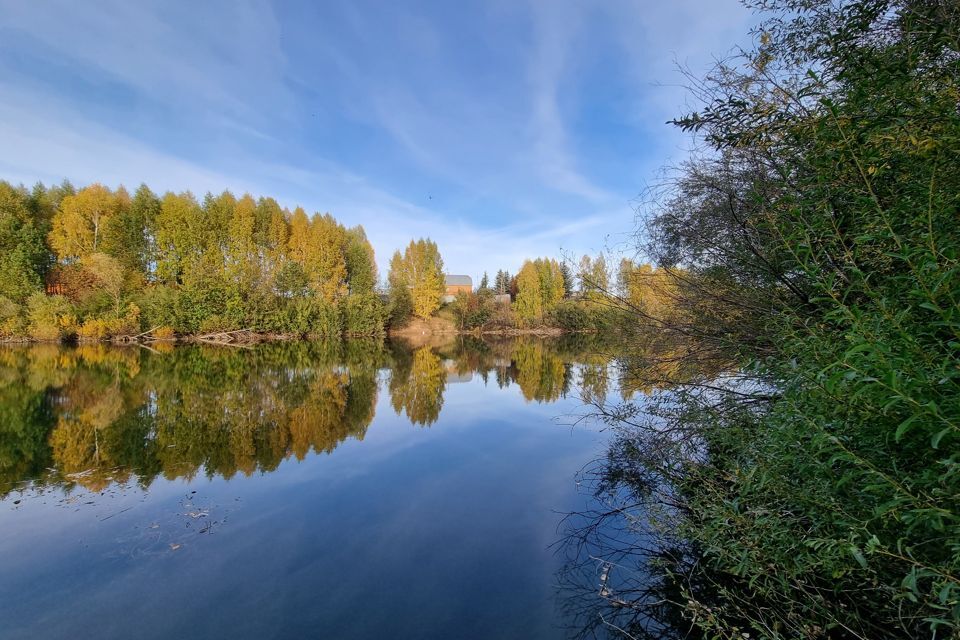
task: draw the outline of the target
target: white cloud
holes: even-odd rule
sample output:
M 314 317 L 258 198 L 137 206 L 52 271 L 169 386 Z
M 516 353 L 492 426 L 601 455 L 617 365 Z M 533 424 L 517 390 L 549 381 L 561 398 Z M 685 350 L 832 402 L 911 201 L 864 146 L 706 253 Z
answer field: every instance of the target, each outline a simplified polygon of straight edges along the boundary
M 422 235 L 437 239 L 450 270 L 478 275 L 484 270 L 517 269 L 524 258 L 601 249 L 607 234 L 631 230 L 630 201 L 679 137 L 662 124 L 683 97 L 680 90 L 653 84 L 678 82 L 672 60 L 707 61 L 710 51 L 725 51 L 746 20 L 734 0 L 680 1 L 663 6 L 626 0 L 488 5 L 461 22 L 401 5 L 313 5 L 304 16 L 288 14 L 289 5 L 258 0 L 238 4 L 222 0 L 200 3 L 102 0 L 94 4 L 52 0 L 41 3 L 3 2 L 5 31 L 18 34 L 33 58 L 56 62 L 93 86 L 104 79 L 122 88 L 130 103 L 109 104 L 105 111 L 90 107 L 108 96 L 75 96 L 76 86 L 19 69 L 0 83 L 0 178 L 31 184 L 34 180 L 147 184 L 158 190 L 245 191 L 277 197 L 281 204 L 331 212 L 346 225 L 364 224 L 383 269 L 393 250 Z M 598 151 L 582 143 L 592 134 L 579 130 L 581 108 L 597 98 L 580 91 L 587 74 L 602 74 L 629 86 L 616 121 L 600 123 L 626 138 L 637 137 L 636 148 L 626 153 L 609 144 Z M 603 50 L 623 64 L 596 68 L 587 52 Z
M 530 81 L 532 92 L 532 118 L 534 149 L 533 161 L 547 184 L 553 188 L 597 203 L 612 200 L 611 194 L 598 187 L 577 170 L 575 155 L 572 151 L 558 101 L 558 95 L 576 30 L 582 23 L 584 18 L 578 9 L 582 5 L 574 4 L 557 5 L 533 2 L 531 6 L 536 44 L 530 66 Z

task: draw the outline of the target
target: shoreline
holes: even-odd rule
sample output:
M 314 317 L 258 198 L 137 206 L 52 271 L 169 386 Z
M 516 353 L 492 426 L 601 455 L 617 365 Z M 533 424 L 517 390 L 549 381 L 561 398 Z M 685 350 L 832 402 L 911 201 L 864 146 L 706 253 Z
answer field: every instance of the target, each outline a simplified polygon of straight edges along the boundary
M 593 333 L 589 331 L 572 331 L 554 327 L 495 329 L 455 329 L 429 330 L 408 327 L 390 330 L 375 334 L 342 334 L 334 336 L 299 334 L 263 333 L 246 330 L 239 330 L 209 334 L 191 334 L 159 338 L 144 334 L 139 335 L 97 339 L 82 338 L 64 339 L 41 339 L 26 337 L 0 338 L 0 345 L 54 344 L 61 345 L 84 345 L 107 344 L 115 346 L 161 344 L 190 344 L 225 345 L 256 344 L 272 342 L 307 341 L 334 339 L 351 339 L 394 338 L 407 339 L 428 336 L 452 337 L 457 336 L 490 337 L 505 337 L 528 336 L 548 338 L 574 333 Z

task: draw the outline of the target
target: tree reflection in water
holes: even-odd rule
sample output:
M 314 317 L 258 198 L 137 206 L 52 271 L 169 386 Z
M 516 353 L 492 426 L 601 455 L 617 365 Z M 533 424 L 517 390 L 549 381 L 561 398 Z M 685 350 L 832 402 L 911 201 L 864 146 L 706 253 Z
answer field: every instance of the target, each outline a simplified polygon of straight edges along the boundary
M 569 394 L 575 363 L 590 360 L 590 367 L 601 367 L 592 345 L 581 342 L 516 339 L 489 342 L 460 337 L 444 344 L 426 345 L 371 341 L 270 343 L 246 348 L 155 345 L 149 348 L 88 345 L 73 347 L 38 345 L 0 348 L 0 496 L 28 481 L 100 490 L 114 482 L 134 482 L 145 488 L 157 477 L 231 476 L 273 471 L 286 459 L 331 452 L 349 438 L 362 440 L 374 417 L 381 382 L 395 412 L 416 425 L 429 426 L 438 420 L 447 386 L 477 377 L 502 386 L 517 384 L 526 401 L 550 402 Z M 596 379 L 598 373 L 592 368 L 582 379 Z
M 692 345 L 671 343 L 650 334 L 635 335 L 629 357 L 619 357 L 612 371 L 617 379 L 611 381 L 605 361 L 588 361 L 580 367 L 579 388 L 587 414 L 580 416 L 604 423 L 611 433 L 606 456 L 583 469 L 577 485 L 591 496 L 587 510 L 566 515 L 561 525 L 562 539 L 555 546 L 566 562 L 558 575 L 559 596 L 573 638 L 632 638 L 648 640 L 692 639 L 705 637 L 690 617 L 687 594 L 695 593 L 699 602 L 710 603 L 718 592 L 727 588 L 697 564 L 703 555 L 675 535 L 678 519 L 684 516 L 684 507 L 676 499 L 672 483 L 681 461 L 698 459 L 704 450 L 699 436 L 675 415 L 678 398 L 707 400 L 716 381 L 732 368 L 729 360 L 711 353 L 691 354 Z M 712 614 L 707 606 L 694 614 L 709 619 Z M 619 402 L 612 399 L 613 391 L 619 391 Z

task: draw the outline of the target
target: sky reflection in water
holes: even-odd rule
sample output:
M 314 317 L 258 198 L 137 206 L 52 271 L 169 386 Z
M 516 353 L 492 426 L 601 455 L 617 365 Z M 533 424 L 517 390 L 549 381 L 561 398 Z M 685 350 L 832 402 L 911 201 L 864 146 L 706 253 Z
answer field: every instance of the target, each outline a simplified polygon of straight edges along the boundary
M 261 345 L 250 350 L 178 347 L 166 353 L 140 349 L 31 347 L 0 350 L 0 476 L 3 498 L 0 502 L 0 637 L 268 638 L 283 637 L 563 638 L 554 577 L 563 561 L 551 550 L 562 513 L 583 508 L 589 497 L 577 492 L 574 474 L 603 451 L 604 437 L 594 429 L 564 427 L 562 417 L 582 411 L 575 385 L 587 379 L 592 394 L 605 394 L 604 360 L 586 345 L 519 340 L 492 344 L 472 341 L 417 348 L 369 343 Z

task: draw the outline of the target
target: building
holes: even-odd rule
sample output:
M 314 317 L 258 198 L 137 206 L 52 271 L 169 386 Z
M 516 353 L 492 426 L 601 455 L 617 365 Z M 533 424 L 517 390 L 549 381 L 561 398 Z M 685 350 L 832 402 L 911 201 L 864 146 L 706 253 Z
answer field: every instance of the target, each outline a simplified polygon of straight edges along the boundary
M 447 274 L 445 277 L 445 293 L 442 299 L 445 304 L 453 301 L 458 293 L 472 293 L 472 280 L 470 276 L 464 275 L 455 275 Z

